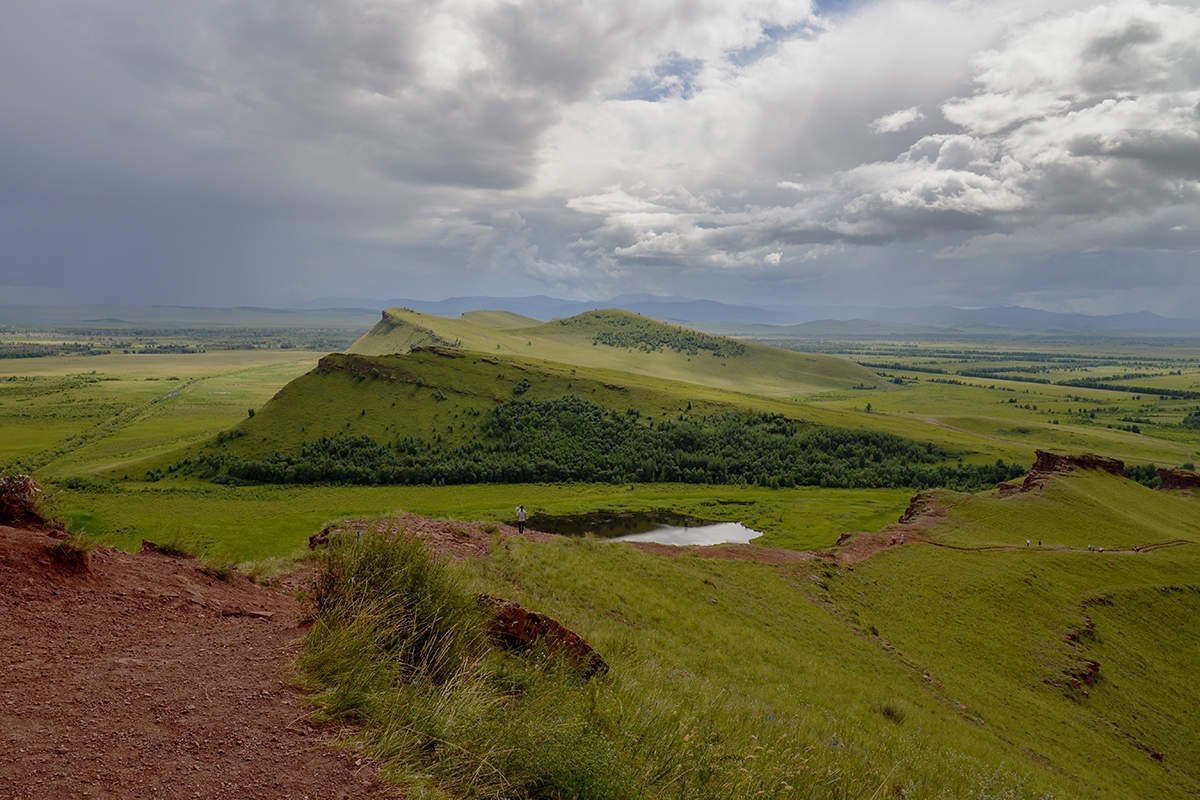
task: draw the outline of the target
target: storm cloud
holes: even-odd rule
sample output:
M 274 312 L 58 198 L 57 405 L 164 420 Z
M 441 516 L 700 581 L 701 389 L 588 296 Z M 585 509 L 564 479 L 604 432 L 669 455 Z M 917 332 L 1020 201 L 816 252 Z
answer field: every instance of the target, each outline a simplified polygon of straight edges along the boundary
M 45 0 L 10 12 L 0 31 L 0 301 L 289 303 L 324 295 L 426 296 L 546 292 L 585 298 L 640 290 L 783 303 L 1018 303 L 1089 311 L 1150 310 L 1191 316 L 1200 293 L 1200 10 L 1188 2 L 877 1 L 834 12 L 796 2 L 689 0 L 606 4 L 382 0 L 195 2 Z

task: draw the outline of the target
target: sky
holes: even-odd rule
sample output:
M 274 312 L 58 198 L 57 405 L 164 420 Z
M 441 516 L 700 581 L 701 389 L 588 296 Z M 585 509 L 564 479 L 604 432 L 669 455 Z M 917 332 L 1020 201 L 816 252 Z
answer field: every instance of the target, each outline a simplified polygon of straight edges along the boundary
M 1200 318 L 1200 3 L 1163 0 L 826 0 L 607 0 L 175 0 L 39 0 L 0 11 L 0 303 L 113 303 L 284 306 L 323 297 L 419 298 L 543 294 L 582 300 L 644 292 L 773 305 L 1018 305 L 1091 314 L 1144 310 Z

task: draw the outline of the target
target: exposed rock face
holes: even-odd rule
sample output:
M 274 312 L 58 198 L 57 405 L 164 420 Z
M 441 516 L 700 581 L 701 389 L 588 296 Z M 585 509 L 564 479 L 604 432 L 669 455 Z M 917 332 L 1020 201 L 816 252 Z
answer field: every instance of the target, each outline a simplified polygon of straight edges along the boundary
M 1032 471 L 1042 473 L 1067 472 L 1076 468 L 1087 469 L 1097 469 L 1121 476 L 1125 475 L 1125 464 L 1120 460 L 1087 453 L 1076 456 L 1062 455 L 1038 449 Z
M 608 666 L 601 656 L 581 637 L 546 615 L 525 609 L 515 602 L 480 594 L 480 602 L 492 609 L 494 615 L 490 633 L 495 641 L 504 648 L 516 651 L 526 651 L 539 644 L 544 645 L 549 651 L 561 656 L 580 669 L 585 679 L 608 671 Z
M 908 507 L 899 519 L 899 523 L 908 523 L 925 516 L 943 516 L 946 511 L 938 504 L 936 494 L 932 491 L 923 491 L 912 497 Z
M 1179 469 L 1157 468 L 1157 473 L 1161 480 L 1160 488 L 1166 490 L 1175 490 L 1200 488 L 1200 474 Z
M 309 548 L 314 550 L 329 543 L 329 540 L 335 529 L 333 526 L 327 526 L 317 533 L 309 537 L 308 544 Z
M 1026 492 L 1043 487 L 1045 478 L 1049 475 L 1065 473 L 1077 469 L 1097 469 L 1116 475 L 1125 476 L 1125 464 L 1120 460 L 1087 453 L 1079 455 L 1064 455 L 1037 449 L 1034 465 L 1021 486 L 1020 491 Z

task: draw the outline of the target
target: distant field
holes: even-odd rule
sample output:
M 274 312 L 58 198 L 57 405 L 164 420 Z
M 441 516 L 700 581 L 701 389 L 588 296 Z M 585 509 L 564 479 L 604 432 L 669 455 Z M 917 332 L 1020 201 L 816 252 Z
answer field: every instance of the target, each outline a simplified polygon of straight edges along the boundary
M 1023 444 L 1069 452 L 1091 450 L 1133 462 L 1173 465 L 1196 461 L 1200 445 L 1200 431 L 1180 426 L 1184 415 L 1200 407 L 1200 347 L 1189 341 L 1138 342 L 1119 340 L 1093 341 L 1080 337 L 1043 343 L 1013 340 L 990 344 L 975 342 L 859 342 L 823 343 L 822 348 L 866 364 L 891 384 L 891 391 L 864 399 L 859 393 L 832 393 L 808 399 L 810 405 L 841 409 L 862 408 L 870 401 L 873 410 L 905 421 L 914 432 L 924 425 L 949 426 L 1000 448 Z
M 320 354 L 311 351 L 267 350 L 160 355 L 115 355 L 0 360 L 0 431 L 0 463 L 20 463 L 37 467 L 48 477 L 93 473 L 202 440 L 235 423 L 272 396 L 287 381 L 311 368 Z

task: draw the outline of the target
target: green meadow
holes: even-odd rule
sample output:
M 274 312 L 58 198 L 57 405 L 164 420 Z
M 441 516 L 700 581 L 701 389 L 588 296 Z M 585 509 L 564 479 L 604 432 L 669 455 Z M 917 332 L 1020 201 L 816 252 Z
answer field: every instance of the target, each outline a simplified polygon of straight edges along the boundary
M 216 486 L 196 482 L 191 485 L 172 485 L 166 481 L 152 484 L 130 482 L 60 488 L 55 504 L 73 527 L 102 537 L 124 549 L 137 550 L 142 540 L 180 540 L 209 556 L 240 562 L 303 552 L 308 538 L 331 519 L 377 516 L 397 511 L 471 522 L 514 522 L 515 506 L 522 502 L 530 511 L 531 526 L 536 524 L 538 514 L 575 514 L 598 510 L 635 511 L 666 509 L 714 521 L 738 521 L 764 534 L 756 543 L 796 549 L 829 547 L 847 530 L 877 530 L 901 515 L 912 492 L 900 489 L 831 490 L 812 487 L 781 489 L 741 486 L 714 487 L 682 484 L 548 484 L 372 487 Z
M 1200 633 L 1200 502 L 1188 492 L 1164 492 L 1103 472 L 1077 470 L 1041 481 L 1029 491 L 931 492 L 941 509 L 909 542 L 848 563 L 826 558 L 783 565 L 685 555 L 668 558 L 596 539 L 495 540 L 488 558 L 447 567 L 446 609 L 432 611 L 436 625 L 475 626 L 463 600 L 483 591 L 552 615 L 594 645 L 611 666 L 608 675 L 583 682 L 554 665 L 469 647 L 440 661 L 445 681 L 396 681 L 399 657 L 377 648 L 379 631 L 397 628 L 367 597 L 361 611 L 319 620 L 298 672 L 324 716 L 357 724 L 354 742 L 376 758 L 410 797 L 635 798 L 1178 798 L 1200 793 L 1200 699 L 1194 679 Z M 501 312 L 473 312 L 453 321 L 394 309 L 343 356 L 285 346 L 164 353 L 147 339 L 121 352 L 0 359 L 0 464 L 32 471 L 50 489 L 52 509 L 73 528 L 131 551 L 144 539 L 177 544 L 210 560 L 255 566 L 302 556 L 309 536 L 331 522 L 405 514 L 481 523 L 511 522 L 517 502 L 538 515 L 665 509 L 713 520 L 739 521 L 763 533 L 756 545 L 826 551 L 847 531 L 879 532 L 902 515 L 914 490 L 620 482 L 373 486 L 217 484 L 171 467 L 200 452 L 262 457 L 324 437 L 366 435 L 388 443 L 411 436 L 453 448 L 473 442 L 488 411 L 517 397 L 538 403 L 575 395 L 654 425 L 728 411 L 776 414 L 803 425 L 888 433 L 944 450 L 950 463 L 1032 462 L 1034 449 L 1095 452 L 1134 464 L 1185 465 L 1196 460 L 1200 431 L 1184 425 L 1200 375 L 1200 351 L 1191 343 L 1059 341 L 813 342 L 816 356 L 693 333 L 610 311 L 547 324 Z M 72 344 L 74 337 L 43 331 L 16 344 Z

